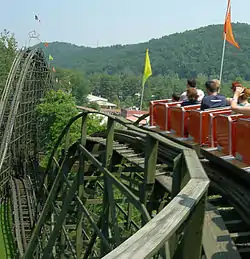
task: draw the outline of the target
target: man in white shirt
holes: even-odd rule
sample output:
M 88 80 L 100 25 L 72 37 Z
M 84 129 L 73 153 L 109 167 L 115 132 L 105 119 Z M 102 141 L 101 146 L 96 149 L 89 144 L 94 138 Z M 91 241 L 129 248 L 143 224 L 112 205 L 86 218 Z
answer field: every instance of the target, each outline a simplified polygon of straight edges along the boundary
M 205 94 L 204 93 L 202 90 L 196 88 L 196 81 L 195 79 L 189 79 L 191 80 L 187 80 L 187 90 L 190 86 L 191 87 L 195 88 L 197 89 L 198 99 L 197 99 L 200 103 L 203 98 Z M 182 93 L 180 99 L 180 101 L 184 101 L 187 100 L 187 91 L 186 91 Z

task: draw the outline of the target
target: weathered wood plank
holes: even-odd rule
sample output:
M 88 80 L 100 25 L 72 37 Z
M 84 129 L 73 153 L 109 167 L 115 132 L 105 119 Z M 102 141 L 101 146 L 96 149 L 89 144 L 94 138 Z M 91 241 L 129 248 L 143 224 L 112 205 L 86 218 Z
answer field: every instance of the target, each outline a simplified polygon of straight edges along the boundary
M 161 137 L 162 138 L 169 139 L 167 140 L 171 141 L 177 145 L 181 145 L 182 147 L 182 149 L 189 148 L 196 148 L 194 147 L 198 145 L 190 141 L 184 140 L 178 137 L 174 134 L 170 133 L 166 133 L 166 131 L 163 131 L 158 128 L 151 128 L 141 127 L 144 129 L 149 132 L 159 133 L 157 135 Z
M 209 185 L 209 180 L 203 180 L 191 179 L 187 185 L 183 189 L 166 207 L 149 222 L 132 236 L 118 247 L 102 258 L 108 259 L 117 258 L 122 259 L 133 258 L 137 259 L 150 258 L 162 247 L 164 246 L 167 241 L 176 231 L 187 218 L 190 215 L 191 211 L 207 190 Z
M 179 193 L 181 189 L 182 175 L 182 168 L 183 160 L 182 156 L 184 156 L 180 153 L 177 157 L 174 158 L 173 177 L 172 184 L 172 188 L 171 197 L 173 198 Z
M 227 230 L 223 220 L 217 209 L 212 204 L 208 203 L 206 205 L 206 209 L 204 222 L 203 235 L 203 244 L 204 250 L 206 254 L 207 259 L 222 259 L 231 258 L 235 259 L 239 258 L 239 252 L 237 251 L 234 243 L 230 236 L 229 231 Z M 155 179 L 161 184 L 171 193 L 172 187 L 172 178 L 168 176 L 159 176 Z M 223 238 L 222 240 L 218 240 L 218 236 Z
M 232 178 L 229 177 L 229 171 L 224 171 L 226 169 L 220 168 L 216 165 L 212 164 L 207 161 L 203 161 L 202 163 L 208 175 L 211 180 L 211 187 L 223 196 L 225 197 L 237 207 L 237 211 L 245 222 L 250 225 L 250 220 L 249 216 L 250 212 L 250 196 L 249 185 L 245 182 L 240 182 L 240 184 Z
M 175 253 L 174 256 L 175 259 L 192 259 L 201 259 L 202 247 L 202 241 L 203 227 L 204 221 L 205 207 L 207 195 L 205 193 L 202 198 L 195 207 L 188 221 L 186 222 L 185 227 L 183 234 L 182 240 L 180 241 L 178 245 Z
M 248 172 L 241 168 L 247 167 L 248 165 L 238 161 L 234 159 L 230 160 L 224 160 L 222 157 L 223 155 L 217 151 L 216 152 L 214 151 L 209 152 L 209 151 L 205 149 L 201 149 L 202 155 L 204 155 L 204 157 L 212 163 L 219 166 L 220 167 L 225 169 L 223 170 L 228 170 L 232 176 L 234 174 L 239 180 L 243 180 L 245 183 L 245 184 L 249 186 L 250 182 L 250 176 Z
M 208 179 L 208 177 L 196 153 L 193 149 L 187 149 L 183 151 L 185 161 L 191 178 L 207 179 Z
M 211 203 L 207 203 L 205 215 L 205 219 L 203 227 L 203 245 L 205 254 L 207 259 L 224 259 L 228 258 L 233 259 L 240 259 L 241 257 L 233 241 L 230 236 L 230 234 L 225 225 L 223 220 L 218 211 Z
M 160 176 L 156 176 L 156 179 L 170 194 L 172 190 L 172 178 L 171 176 L 163 175 L 158 175 Z
M 151 137 L 152 136 L 147 136 L 146 140 L 147 146 L 146 144 L 145 157 L 144 162 L 145 160 L 144 169 L 144 180 L 145 184 L 154 184 L 155 180 L 156 167 L 157 163 L 158 147 L 158 141 Z
M 170 146 L 175 150 L 177 151 L 181 151 L 187 149 L 188 149 L 188 148 L 169 139 L 164 136 L 161 135 L 156 133 L 151 132 L 149 133 L 148 131 L 148 135 L 149 134 L 153 137 L 159 141 L 159 143 L 160 143 Z
M 129 189 L 108 171 L 97 159 L 93 157 L 91 153 L 84 147 L 81 145 L 79 145 L 80 151 L 81 149 L 84 153 L 84 155 L 88 160 L 92 161 L 93 165 L 96 167 L 107 176 L 108 176 L 114 185 L 130 200 L 139 211 L 144 215 L 145 219 L 150 220 L 150 216 L 144 205 L 140 203 L 139 198 L 132 193 Z

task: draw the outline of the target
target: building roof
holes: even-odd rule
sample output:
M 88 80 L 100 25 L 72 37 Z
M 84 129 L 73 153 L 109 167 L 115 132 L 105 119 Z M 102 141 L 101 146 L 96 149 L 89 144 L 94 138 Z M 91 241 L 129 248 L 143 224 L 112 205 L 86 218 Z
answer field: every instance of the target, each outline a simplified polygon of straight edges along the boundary
M 91 95 L 93 94 L 88 94 L 87 97 L 88 101 L 91 102 L 102 101 L 106 102 L 109 100 L 107 99 L 102 97 Z
M 96 112 L 97 110 L 87 107 L 81 106 L 76 106 L 77 108 L 83 110 Z
M 103 106 L 114 107 L 118 106 L 114 104 L 107 101 L 97 100 L 99 101 L 95 101 L 98 105 Z
M 108 102 L 108 99 L 97 96 L 95 96 L 91 94 L 89 94 L 88 96 L 87 94 L 87 99 L 89 102 L 93 102 L 96 103 L 101 106 L 115 107 L 118 106 L 112 103 Z
M 131 115 L 125 118 L 128 120 L 134 122 L 138 120 L 139 118 L 135 116 Z M 139 125 L 143 125 L 147 124 L 147 120 L 145 119 L 141 121 L 140 120 Z

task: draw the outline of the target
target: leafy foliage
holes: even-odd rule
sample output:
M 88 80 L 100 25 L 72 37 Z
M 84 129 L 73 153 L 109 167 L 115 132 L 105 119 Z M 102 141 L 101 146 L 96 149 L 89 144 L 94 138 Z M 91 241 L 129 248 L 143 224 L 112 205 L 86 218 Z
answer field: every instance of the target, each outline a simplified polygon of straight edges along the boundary
M 187 77 L 196 77 L 198 81 L 198 87 L 204 90 L 204 82 L 209 78 L 218 78 L 221 55 L 222 39 L 220 36 L 223 29 L 221 25 L 212 25 L 195 30 L 178 33 L 158 39 L 153 39 L 146 43 L 122 46 L 120 45 L 102 48 L 93 48 L 79 47 L 71 44 L 63 43 L 50 43 L 48 48 L 44 48 L 44 52 L 49 51 L 54 58 L 55 65 L 62 66 L 56 69 L 57 86 L 56 90 L 62 90 L 75 98 L 74 102 L 78 105 L 92 107 L 99 110 L 99 107 L 87 104 L 86 97 L 89 93 L 106 98 L 111 102 L 115 103 L 119 108 L 127 108 L 135 106 L 139 107 L 140 99 L 142 74 L 145 55 L 145 49 L 149 47 L 153 73 L 153 76 L 147 81 L 144 96 L 144 109 L 146 109 L 150 100 L 169 98 L 173 92 L 181 92 L 185 90 Z M 222 93 L 231 96 L 230 84 L 225 80 L 234 80 L 238 78 L 247 86 L 249 85 L 247 81 L 250 76 L 248 65 L 250 58 L 248 54 L 248 46 L 250 31 L 250 26 L 246 24 L 233 24 L 234 34 L 242 49 L 239 50 L 227 44 L 225 64 L 224 68 Z M 7 75 L 16 52 L 16 42 L 14 36 L 6 31 L 0 36 L 0 77 L 4 74 L 4 79 L 0 84 L 5 82 Z
M 37 108 L 38 113 L 40 117 L 43 121 L 47 130 L 46 134 L 47 140 L 47 145 L 50 150 L 54 145 L 61 132 L 64 127 L 72 117 L 76 116 L 78 113 L 74 100 L 71 94 L 66 93 L 61 90 L 56 91 L 52 90 L 53 91 L 48 92 L 42 102 Z M 77 140 L 79 137 L 78 133 L 80 132 L 80 123 L 74 124 L 71 133 L 70 131 L 70 136 L 71 142 Z
M 82 101 L 77 101 L 79 105 L 84 105 L 98 110 L 99 106 L 92 104 L 86 104 L 85 96 L 91 91 L 94 95 L 101 96 L 118 105 L 118 107 L 127 108 L 135 106 L 139 107 L 140 102 L 141 84 L 141 76 L 131 75 L 123 76 L 125 75 L 111 75 L 97 73 L 87 76 L 86 74 L 84 80 L 80 85 L 81 90 L 77 91 L 72 90 L 72 94 L 79 100 L 82 98 Z M 178 74 L 170 74 L 172 75 L 164 76 L 160 75 L 149 78 L 146 84 L 144 98 L 144 109 L 147 108 L 149 101 L 154 100 L 170 98 L 173 92 L 182 93 L 186 87 L 186 79 L 178 77 Z M 205 74 L 200 74 L 196 76 L 197 82 L 199 88 L 205 91 L 205 81 L 209 79 Z M 232 83 L 223 81 L 221 93 L 230 96 L 232 95 L 230 87 Z M 247 81 L 240 77 L 233 78 L 242 82 L 246 87 L 250 87 L 250 82 Z M 81 95 L 77 98 L 77 93 L 81 93 Z
M 181 78 L 195 77 L 199 74 L 203 74 L 207 76 L 218 77 L 220 68 L 221 55 L 223 39 L 222 37 L 223 29 L 223 25 L 211 25 L 205 27 L 180 33 L 176 33 L 169 36 L 165 36 L 159 39 L 153 39 L 148 42 L 123 46 L 119 45 L 108 47 L 91 48 L 87 47 L 80 47 L 72 44 L 57 42 L 49 44 L 49 47 L 43 50 L 51 53 L 55 59 L 56 66 L 71 69 L 78 69 L 84 71 L 88 74 L 96 73 L 117 74 L 122 74 L 126 76 L 133 75 L 142 75 L 146 48 L 149 48 L 149 53 L 152 65 L 153 76 L 162 75 L 171 75 L 176 73 Z M 239 75 L 247 81 L 250 77 L 250 72 L 248 68 L 250 63 L 250 59 L 249 52 L 250 48 L 249 44 L 250 38 L 250 25 L 241 23 L 233 24 L 234 34 L 237 41 L 239 42 L 241 49 L 239 50 L 227 43 L 224 71 L 224 80 L 232 80 Z
M 59 68 L 56 75 L 59 80 L 58 79 L 57 85 L 57 89 L 62 89 L 68 92 L 71 92 L 74 97 L 75 97 L 76 101 L 76 103 L 80 105 L 86 102 L 86 94 L 90 92 L 88 79 L 84 74 L 84 73 L 77 71 L 65 69 L 61 69 Z
M 44 99 L 41 104 L 37 106 L 37 111 L 39 115 L 39 119 L 43 121 L 46 129 L 46 139 L 45 148 L 49 154 L 61 133 L 63 129 L 72 117 L 76 116 L 79 113 L 77 109 L 74 97 L 69 93 L 65 92 L 62 90 L 54 91 L 56 90 L 50 90 L 46 95 Z M 105 129 L 105 124 L 101 125 L 101 121 L 102 119 L 95 116 L 90 116 L 88 120 L 88 128 L 87 134 L 91 134 L 98 131 Z M 66 141 L 71 144 L 80 138 L 81 128 L 81 120 L 77 120 L 71 127 Z
M 13 34 L 11 34 L 6 30 L 4 30 L 4 32 L 0 34 L 0 95 L 1 93 L 3 88 L 6 80 L 13 61 L 17 51 L 17 43 L 15 39 Z
M 97 48 L 80 47 L 72 44 L 56 42 L 49 45 L 44 51 L 50 52 L 54 58 L 55 65 L 62 68 L 57 70 L 56 76 L 58 79 L 58 89 L 64 89 L 72 94 L 76 99 L 76 104 L 88 106 L 86 102 L 86 95 L 90 93 L 106 98 L 111 102 L 115 103 L 119 108 L 127 108 L 135 106 L 139 107 L 140 99 L 142 74 L 143 70 L 145 54 L 145 49 L 149 46 L 153 75 L 146 83 L 144 98 L 144 109 L 146 109 L 150 100 L 157 99 L 163 99 L 171 97 L 173 92 L 183 92 L 186 87 L 186 79 L 192 77 L 197 78 L 199 88 L 204 90 L 204 83 L 206 80 L 219 77 L 222 45 L 222 35 L 223 27 L 220 25 L 213 25 L 181 33 L 177 33 L 157 39 L 153 39 L 146 43 L 127 45 L 123 46 L 119 45 L 109 47 Z M 250 33 L 250 26 L 246 24 L 238 23 L 233 25 L 235 37 L 241 46 L 240 50 L 228 44 L 226 48 L 225 65 L 224 63 L 222 93 L 231 96 L 230 81 L 238 79 L 243 82 L 245 86 L 249 85 L 247 81 L 250 77 L 250 70 L 247 68 L 250 63 L 249 49 Z

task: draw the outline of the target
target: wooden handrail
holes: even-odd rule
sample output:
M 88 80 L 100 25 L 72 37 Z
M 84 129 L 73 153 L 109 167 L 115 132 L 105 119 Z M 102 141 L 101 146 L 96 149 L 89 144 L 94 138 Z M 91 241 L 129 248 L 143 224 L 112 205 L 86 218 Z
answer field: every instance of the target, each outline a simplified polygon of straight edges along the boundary
M 199 259 L 201 254 L 203 218 L 204 220 L 206 195 L 209 185 L 209 180 L 199 160 L 195 151 L 174 142 L 156 133 L 150 132 L 137 127 L 131 122 L 121 117 L 117 117 L 96 111 L 89 111 L 79 114 L 71 119 L 62 132 L 51 155 L 51 161 L 49 161 L 46 172 L 48 173 L 52 159 L 61 141 L 68 131 L 71 125 L 78 119 L 91 114 L 101 114 L 108 117 L 110 124 L 112 120 L 124 126 L 131 131 L 135 130 L 155 140 L 179 153 L 176 162 L 176 166 L 174 171 L 173 184 L 174 194 L 172 201 L 153 218 L 132 236 L 115 249 L 105 256 L 106 259 L 121 258 L 141 258 L 149 258 L 163 249 L 165 254 L 172 254 L 177 253 L 182 255 L 190 253 L 190 258 L 195 259 Z M 181 227 L 189 230 L 184 232 L 183 243 L 180 247 L 177 243 L 176 236 Z M 197 244 L 197 247 L 190 250 L 190 246 Z M 172 249 L 174 243 L 175 250 Z
M 209 180 L 191 179 L 188 183 L 176 197 L 160 212 L 149 222 L 145 226 L 139 230 L 132 236 L 115 249 L 102 258 L 105 259 L 115 259 L 113 258 L 126 259 L 151 258 L 165 244 L 185 221 L 191 213 L 199 201 L 203 196 L 208 188 Z

